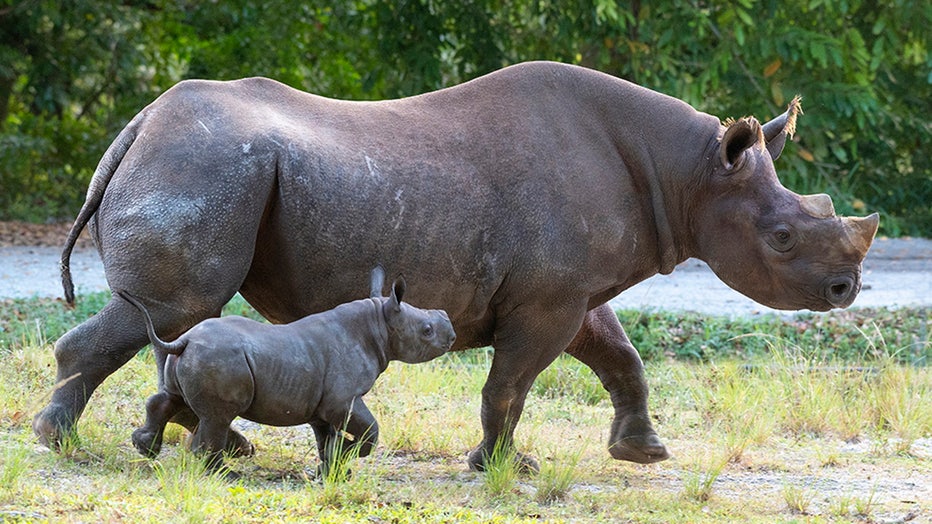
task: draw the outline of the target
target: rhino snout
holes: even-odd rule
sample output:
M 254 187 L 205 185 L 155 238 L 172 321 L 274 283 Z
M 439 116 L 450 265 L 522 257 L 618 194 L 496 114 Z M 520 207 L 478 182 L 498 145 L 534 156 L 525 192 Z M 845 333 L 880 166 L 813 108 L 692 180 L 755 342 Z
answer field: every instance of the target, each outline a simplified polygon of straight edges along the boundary
M 823 296 L 833 307 L 842 308 L 848 307 L 855 299 L 859 291 L 859 287 L 856 277 L 849 274 L 829 278 L 824 284 L 823 289 Z

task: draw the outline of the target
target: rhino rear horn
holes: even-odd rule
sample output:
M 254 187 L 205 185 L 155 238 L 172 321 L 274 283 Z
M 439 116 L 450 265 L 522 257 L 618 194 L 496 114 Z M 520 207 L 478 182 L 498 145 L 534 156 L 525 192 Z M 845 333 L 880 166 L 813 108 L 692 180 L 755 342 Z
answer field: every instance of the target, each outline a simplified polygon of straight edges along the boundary
M 823 193 L 812 195 L 804 195 L 800 197 L 800 206 L 803 211 L 814 218 L 829 218 L 835 216 L 835 212 L 831 197 Z
M 795 133 L 797 115 L 802 114 L 801 103 L 801 98 L 798 94 L 790 103 L 786 111 L 781 115 L 762 125 L 763 132 L 767 149 L 774 161 L 780 156 L 784 147 L 787 136 L 791 138 Z

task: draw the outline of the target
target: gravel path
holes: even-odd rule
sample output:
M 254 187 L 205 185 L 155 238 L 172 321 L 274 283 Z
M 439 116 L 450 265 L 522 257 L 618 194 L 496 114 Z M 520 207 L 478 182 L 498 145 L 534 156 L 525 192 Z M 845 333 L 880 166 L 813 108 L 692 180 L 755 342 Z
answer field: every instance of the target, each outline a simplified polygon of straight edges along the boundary
M 876 239 L 864 264 L 863 287 L 853 307 L 932 307 L 932 239 Z M 617 308 L 693 311 L 709 314 L 750 315 L 777 311 L 760 305 L 732 290 L 718 280 L 704 262 L 692 259 L 678 266 L 670 276 L 657 275 L 627 290 L 610 302 Z M 0 248 L 0 299 L 27 297 L 62 297 L 58 265 L 60 247 L 9 246 Z M 77 294 L 108 290 L 101 262 L 95 249 L 83 248 L 75 251 L 70 262 Z

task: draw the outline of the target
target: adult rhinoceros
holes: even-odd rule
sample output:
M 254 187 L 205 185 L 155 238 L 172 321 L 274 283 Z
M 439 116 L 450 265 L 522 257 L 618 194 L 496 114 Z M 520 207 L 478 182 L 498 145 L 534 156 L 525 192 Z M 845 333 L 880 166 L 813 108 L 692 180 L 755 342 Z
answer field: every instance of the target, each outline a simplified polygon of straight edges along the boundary
M 412 284 L 407 297 L 420 307 L 447 310 L 458 334 L 455 350 L 492 344 L 495 354 L 482 396 L 483 441 L 469 456 L 470 465 L 479 469 L 498 438 L 510 440 L 534 378 L 564 350 L 592 368 L 610 394 L 615 410 L 608 446 L 612 457 L 646 464 L 669 456 L 650 423 L 642 362 L 606 301 L 636 283 L 694 256 L 707 262 L 722 281 L 755 300 L 775 308 L 824 310 L 851 305 L 860 287 L 860 266 L 878 226 L 878 217 L 838 218 L 827 195 L 801 196 L 781 187 L 772 164 L 795 126 L 798 102 L 768 124 L 747 117 L 726 125 L 676 99 L 588 69 L 555 63 L 519 64 L 451 88 L 399 100 L 354 102 L 325 99 L 261 77 L 229 82 L 183 81 L 165 93 L 128 123 L 101 160 L 62 254 L 66 299 L 74 300 L 68 261 L 76 236 L 89 223 L 112 289 L 127 290 L 150 305 L 157 333 L 178 334 L 213 315 L 238 291 L 270 322 L 288 322 L 367 295 L 366 274 L 379 262 L 391 273 L 403 272 Z M 54 447 L 74 426 L 94 389 L 147 342 L 144 320 L 134 307 L 115 296 L 99 314 L 63 335 L 55 347 L 60 385 L 33 425 L 42 443 Z M 230 450 L 250 449 L 242 435 L 231 433 Z M 197 421 L 190 415 L 174 419 L 190 428 Z

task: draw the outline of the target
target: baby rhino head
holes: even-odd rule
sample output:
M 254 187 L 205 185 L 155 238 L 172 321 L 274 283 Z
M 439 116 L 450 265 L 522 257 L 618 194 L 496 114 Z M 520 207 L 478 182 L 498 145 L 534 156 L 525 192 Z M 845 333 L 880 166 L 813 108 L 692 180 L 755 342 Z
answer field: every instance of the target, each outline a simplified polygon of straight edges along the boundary
M 383 299 L 382 310 L 388 329 L 388 348 L 387 357 L 392 360 L 397 360 L 407 363 L 419 363 L 431 360 L 449 351 L 454 343 L 456 336 L 446 311 L 421 309 L 402 302 L 406 287 L 403 276 L 393 282 L 390 298 Z M 373 271 L 371 293 L 373 299 L 381 294 L 382 280 L 381 267 Z

